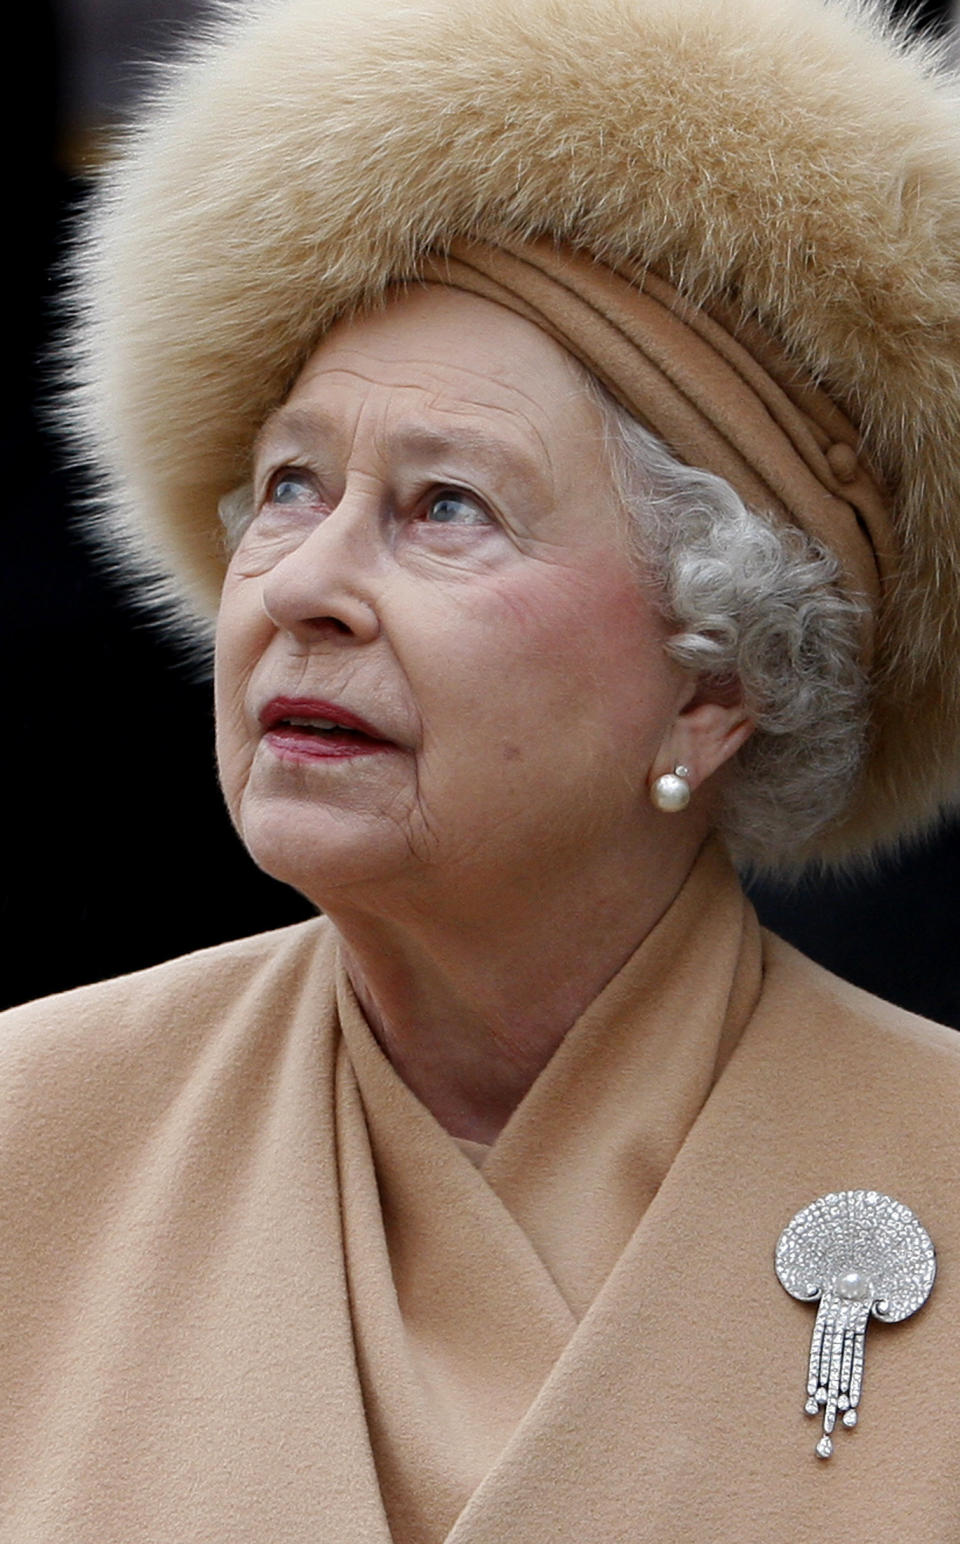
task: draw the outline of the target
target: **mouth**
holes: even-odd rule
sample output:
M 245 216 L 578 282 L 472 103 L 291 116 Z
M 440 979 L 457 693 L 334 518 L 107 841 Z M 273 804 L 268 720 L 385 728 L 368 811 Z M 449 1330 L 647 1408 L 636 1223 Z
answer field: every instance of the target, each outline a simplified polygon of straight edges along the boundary
M 259 715 L 263 736 L 273 752 L 282 759 L 307 760 L 344 759 L 399 750 L 396 743 L 380 735 L 376 728 L 352 712 L 333 703 L 315 699 L 277 697 L 269 701 Z

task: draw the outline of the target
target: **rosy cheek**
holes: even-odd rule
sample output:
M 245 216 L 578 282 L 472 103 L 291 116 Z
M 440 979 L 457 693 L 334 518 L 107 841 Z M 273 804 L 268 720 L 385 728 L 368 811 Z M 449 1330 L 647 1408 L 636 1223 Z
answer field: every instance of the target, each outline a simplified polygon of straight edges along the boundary
M 603 570 L 561 568 L 547 569 L 537 584 L 530 584 L 528 575 L 495 576 L 484 594 L 470 604 L 480 628 L 484 625 L 514 639 L 516 649 L 555 647 L 571 661 L 587 660 L 592 653 L 634 648 L 641 650 L 663 643 L 668 631 L 661 619 L 645 601 L 632 574 L 622 578 Z
M 668 660 L 663 645 L 670 630 L 648 596 L 639 588 L 634 573 L 611 573 L 609 564 L 590 567 L 545 567 L 532 584 L 530 573 L 497 576 L 464 600 L 452 675 L 471 675 L 477 686 L 475 713 L 481 713 L 499 744 L 499 757 L 505 773 L 528 755 L 541 736 L 555 742 L 557 735 L 570 735 L 565 753 L 571 755 L 585 725 L 593 724 L 595 750 L 611 736 L 658 738 L 660 722 L 674 711 L 681 671 Z M 472 660 L 468 657 L 471 639 L 475 646 Z

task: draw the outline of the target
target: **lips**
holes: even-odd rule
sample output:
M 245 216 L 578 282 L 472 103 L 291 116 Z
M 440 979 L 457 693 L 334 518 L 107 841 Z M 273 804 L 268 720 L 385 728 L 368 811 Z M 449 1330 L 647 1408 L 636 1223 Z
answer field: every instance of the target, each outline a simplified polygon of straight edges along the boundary
M 378 733 L 376 728 L 352 712 L 334 703 L 317 699 L 277 697 L 269 701 L 259 715 L 264 738 L 274 752 L 283 759 L 312 760 L 341 759 L 396 751 L 398 746 Z

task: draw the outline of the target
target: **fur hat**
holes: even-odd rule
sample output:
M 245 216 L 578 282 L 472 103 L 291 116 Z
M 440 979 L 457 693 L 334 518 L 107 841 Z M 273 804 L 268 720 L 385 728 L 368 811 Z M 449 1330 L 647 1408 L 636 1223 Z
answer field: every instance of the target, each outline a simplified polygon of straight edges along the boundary
M 548 236 L 621 266 L 640 261 L 658 270 L 694 302 L 731 301 L 758 319 L 860 425 L 863 453 L 890 490 L 901 568 L 880 604 L 871 762 L 842 827 L 820 845 L 825 857 L 861 854 L 919 827 L 956 794 L 960 757 L 960 112 L 928 46 L 908 44 L 867 0 L 390 0 L 258 0 L 231 7 L 213 35 L 173 75 L 107 175 L 80 252 L 72 426 L 103 471 L 109 545 L 194 619 L 213 615 L 225 561 L 216 513 L 220 496 L 244 480 L 256 430 L 286 393 L 315 341 L 343 311 L 372 302 L 423 254 L 464 238 L 490 242 Z

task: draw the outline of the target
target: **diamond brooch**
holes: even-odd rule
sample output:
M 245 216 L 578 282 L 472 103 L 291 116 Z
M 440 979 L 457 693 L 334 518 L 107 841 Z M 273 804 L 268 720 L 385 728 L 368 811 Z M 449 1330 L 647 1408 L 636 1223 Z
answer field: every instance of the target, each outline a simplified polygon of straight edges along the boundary
M 815 1449 L 819 1458 L 830 1458 L 838 1415 L 844 1427 L 856 1426 L 863 1380 L 865 1337 L 870 1315 L 887 1324 L 907 1319 L 927 1301 L 936 1275 L 936 1255 L 931 1239 L 914 1214 L 904 1205 L 875 1190 L 849 1190 L 822 1196 L 796 1214 L 780 1235 L 775 1258 L 776 1274 L 789 1295 L 806 1302 L 819 1300 L 810 1351 L 805 1411 L 812 1416 L 823 1414 L 823 1431 Z

